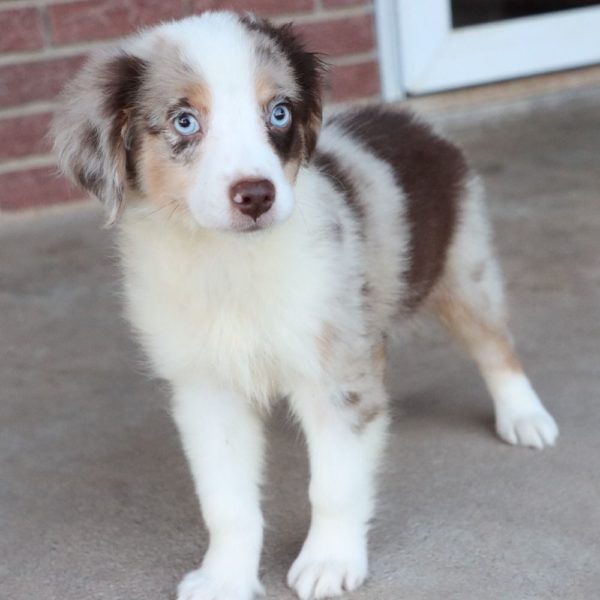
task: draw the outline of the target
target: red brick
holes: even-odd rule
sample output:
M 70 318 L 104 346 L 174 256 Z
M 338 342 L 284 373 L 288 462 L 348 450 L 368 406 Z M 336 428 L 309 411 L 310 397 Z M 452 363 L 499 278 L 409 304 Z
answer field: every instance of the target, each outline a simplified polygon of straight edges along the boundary
M 137 28 L 154 24 L 162 21 L 184 16 L 182 0 L 85 0 L 83 1 L 58 4 L 48 6 L 48 11 L 53 42 L 60 44 L 105 39 L 122 36 L 134 32 Z
M 271 16 L 292 13 L 310 11 L 314 10 L 314 0 L 192 0 L 192 11 L 199 12 L 206 10 L 219 10 L 250 11 L 262 15 Z
M 324 8 L 331 8 L 352 7 L 362 5 L 372 5 L 372 0 L 323 0 L 323 4 Z
M 13 118 L 0 119 L 0 161 L 18 158 L 33 154 L 47 153 L 50 150 L 48 141 L 46 137 L 51 118 L 51 113 L 42 113 Z
M 33 207 L 42 206 L 83 199 L 85 196 L 65 179 L 57 175 L 56 169 L 49 167 L 43 167 L 26 170 L 16 171 L 0 174 L 0 210 L 15 210 Z
M 379 95 L 380 91 L 380 84 L 378 66 L 377 62 L 373 61 L 368 62 L 341 66 L 334 68 L 331 74 L 331 99 L 335 101 L 346 101 Z
M 51 100 L 58 94 L 65 84 L 78 70 L 85 58 L 81 55 L 77 56 L 32 62 L 6 65 L 0 67 L 0 108 L 5 107 L 24 104 L 31 102 Z
M 40 14 L 37 8 L 29 8 L 25 9 L 5 10 L 0 11 L 0 52 L 7 52 L 40 49 L 43 45 L 42 31 Z
M 363 52 L 373 50 L 375 43 L 373 19 L 371 15 L 362 15 L 360 16 L 299 24 L 294 27 L 302 36 L 306 43 L 309 50 L 331 56 L 337 56 L 345 54 Z

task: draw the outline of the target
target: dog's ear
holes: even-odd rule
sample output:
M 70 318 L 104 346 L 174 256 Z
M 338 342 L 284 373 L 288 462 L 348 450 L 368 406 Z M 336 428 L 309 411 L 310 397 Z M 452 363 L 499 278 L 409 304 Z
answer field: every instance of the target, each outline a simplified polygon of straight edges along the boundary
M 108 224 L 114 223 L 121 212 L 126 181 L 127 154 L 130 143 L 132 113 L 136 110 L 148 63 L 140 58 L 122 50 L 117 50 L 109 53 L 104 52 L 93 56 L 78 75 L 66 88 L 52 125 L 51 132 L 61 171 L 104 203 L 108 216 Z

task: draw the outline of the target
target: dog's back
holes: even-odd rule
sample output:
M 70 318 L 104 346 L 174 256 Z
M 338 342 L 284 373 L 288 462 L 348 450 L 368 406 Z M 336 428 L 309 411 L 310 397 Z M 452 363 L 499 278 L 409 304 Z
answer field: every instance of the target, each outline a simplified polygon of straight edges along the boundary
M 399 229 L 391 234 L 404 240 L 403 257 L 397 265 L 396 277 L 401 278 L 403 291 L 398 299 L 398 315 L 409 313 L 423 302 L 443 272 L 448 251 L 458 222 L 462 201 L 467 193 L 470 175 L 464 156 L 458 148 L 432 131 L 430 127 L 408 111 L 378 106 L 370 106 L 339 113 L 326 120 L 314 163 L 342 190 L 355 218 L 361 221 L 361 231 L 371 231 L 373 239 L 365 240 L 367 244 L 377 245 L 382 243 L 386 228 L 386 220 L 393 217 Z M 378 191 L 377 172 L 372 169 L 375 160 L 385 164 L 392 172 L 394 185 Z M 356 154 L 359 149 L 365 151 L 363 165 L 356 165 Z M 366 281 L 369 288 L 376 282 Z M 399 215 L 394 218 L 395 209 Z

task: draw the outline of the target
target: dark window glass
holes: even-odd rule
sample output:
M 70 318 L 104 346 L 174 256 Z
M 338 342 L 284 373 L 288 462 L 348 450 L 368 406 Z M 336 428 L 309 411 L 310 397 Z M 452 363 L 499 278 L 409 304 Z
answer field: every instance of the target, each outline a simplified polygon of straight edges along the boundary
M 451 0 L 452 14 L 452 24 L 454 28 L 522 17 L 542 14 L 597 5 L 600 6 L 599 0 Z

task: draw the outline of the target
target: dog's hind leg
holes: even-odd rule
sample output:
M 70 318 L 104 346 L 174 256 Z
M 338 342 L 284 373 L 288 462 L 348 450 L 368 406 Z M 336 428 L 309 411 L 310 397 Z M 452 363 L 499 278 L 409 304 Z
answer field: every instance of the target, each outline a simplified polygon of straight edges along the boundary
M 554 444 L 558 434 L 556 423 L 541 402 L 524 372 L 513 345 L 507 323 L 502 280 L 491 242 L 489 226 L 478 182 L 474 180 L 464 201 L 462 218 L 449 253 L 445 274 L 430 297 L 429 302 L 435 313 L 453 334 L 462 341 L 477 364 L 494 401 L 497 434 L 510 444 L 539 448 Z

